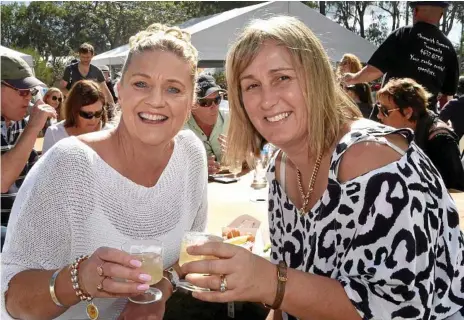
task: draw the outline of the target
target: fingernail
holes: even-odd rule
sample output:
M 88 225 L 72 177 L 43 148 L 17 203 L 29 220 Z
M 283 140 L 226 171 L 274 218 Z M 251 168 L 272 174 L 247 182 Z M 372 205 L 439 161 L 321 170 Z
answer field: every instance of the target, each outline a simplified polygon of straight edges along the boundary
M 146 274 L 140 274 L 139 277 L 140 280 L 145 281 L 149 281 L 153 278 L 150 275 Z
M 133 259 L 133 260 L 130 261 L 130 264 L 135 267 L 141 267 L 142 265 L 142 263 L 138 260 Z
M 147 284 L 141 284 L 137 286 L 137 290 L 141 291 L 145 291 L 149 289 L 149 285 Z

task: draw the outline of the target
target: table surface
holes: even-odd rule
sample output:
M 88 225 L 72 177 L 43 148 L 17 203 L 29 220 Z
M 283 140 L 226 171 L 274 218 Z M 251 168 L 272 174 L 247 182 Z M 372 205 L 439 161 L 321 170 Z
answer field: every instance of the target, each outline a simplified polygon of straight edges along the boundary
M 222 231 L 222 227 L 226 226 L 240 215 L 247 214 L 261 221 L 262 229 L 268 232 L 268 224 L 267 201 L 254 202 L 250 200 L 253 195 L 254 190 L 250 186 L 253 179 L 253 173 L 251 172 L 241 177 L 237 183 L 223 184 L 216 182 L 210 182 L 208 185 L 208 197 L 209 213 L 207 231 L 214 234 L 221 235 Z M 450 192 L 457 206 L 460 218 L 460 227 L 464 232 L 464 192 Z M 259 191 L 264 193 L 266 200 L 268 188 Z

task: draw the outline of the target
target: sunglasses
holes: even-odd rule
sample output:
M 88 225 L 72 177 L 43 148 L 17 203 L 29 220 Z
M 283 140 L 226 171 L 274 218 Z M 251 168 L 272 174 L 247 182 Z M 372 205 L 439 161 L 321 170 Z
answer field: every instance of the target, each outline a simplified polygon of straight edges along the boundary
M 198 103 L 200 107 L 211 107 L 214 102 L 215 105 L 219 105 L 220 104 L 222 100 L 222 95 L 221 97 L 220 95 L 213 99 L 202 99 L 198 100 Z
M 50 98 L 54 101 L 58 100 L 60 102 L 64 101 L 63 100 L 61 97 L 53 96 Z
M 102 108 L 102 110 L 95 112 L 86 112 L 81 110 L 79 111 L 79 115 L 83 118 L 89 120 L 93 119 L 94 117 L 97 118 L 101 118 L 103 114 L 104 110 Z
M 390 113 L 395 111 L 400 110 L 400 108 L 388 109 L 388 108 L 384 106 L 379 103 L 376 103 L 376 106 L 381 114 L 385 117 L 389 117 Z
M 1 83 L 6 86 L 18 92 L 21 97 L 26 97 L 30 94 L 32 96 L 33 96 L 37 95 L 38 91 L 36 88 L 30 89 L 19 89 L 10 85 L 7 83 L 3 81 Z

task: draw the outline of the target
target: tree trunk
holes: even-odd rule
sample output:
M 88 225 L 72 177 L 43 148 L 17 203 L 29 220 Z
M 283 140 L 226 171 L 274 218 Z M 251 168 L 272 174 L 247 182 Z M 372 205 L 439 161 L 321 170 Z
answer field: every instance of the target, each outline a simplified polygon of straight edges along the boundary
M 321 14 L 325 16 L 326 16 L 326 3 L 325 1 L 321 1 L 319 2 L 319 6 L 320 14 Z
M 408 25 L 409 23 L 409 13 L 410 15 L 409 11 L 410 7 L 409 9 L 409 4 L 410 3 L 406 2 L 405 18 L 405 25 Z

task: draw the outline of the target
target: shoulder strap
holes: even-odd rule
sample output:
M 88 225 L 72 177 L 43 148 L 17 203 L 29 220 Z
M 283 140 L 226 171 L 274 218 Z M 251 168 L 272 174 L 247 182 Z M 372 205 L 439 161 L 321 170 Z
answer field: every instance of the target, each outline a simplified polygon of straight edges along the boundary
M 280 181 L 283 191 L 286 192 L 286 161 L 287 157 L 285 153 L 282 151 L 281 150 L 282 156 L 281 155 L 280 172 Z

